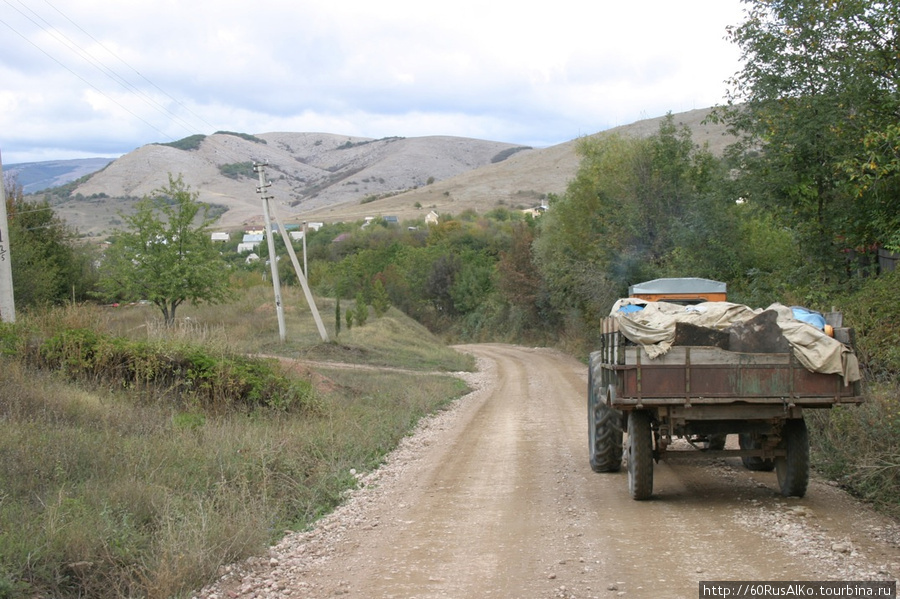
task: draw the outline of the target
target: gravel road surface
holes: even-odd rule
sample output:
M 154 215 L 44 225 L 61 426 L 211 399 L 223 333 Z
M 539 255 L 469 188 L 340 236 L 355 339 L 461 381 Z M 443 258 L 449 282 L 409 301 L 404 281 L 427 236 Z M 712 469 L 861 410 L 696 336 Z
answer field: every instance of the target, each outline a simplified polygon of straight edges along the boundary
M 896 580 L 900 572 L 900 525 L 870 511 L 835 487 L 813 479 L 805 499 L 785 499 L 778 494 L 775 473 L 746 472 L 738 459 L 661 463 L 655 468 L 654 499 L 638 503 L 629 498 L 625 473 L 594 474 L 587 459 L 586 366 L 554 350 L 481 343 L 458 348 L 478 357 L 478 373 L 460 373 L 475 390 L 444 412 L 426 420 L 376 472 L 358 475 L 359 488 L 348 495 L 347 502 L 308 532 L 289 534 L 265 556 L 221 568 L 221 578 L 195 595 L 202 599 L 267 598 L 605 598 L 610 597 L 697 598 L 699 580 Z

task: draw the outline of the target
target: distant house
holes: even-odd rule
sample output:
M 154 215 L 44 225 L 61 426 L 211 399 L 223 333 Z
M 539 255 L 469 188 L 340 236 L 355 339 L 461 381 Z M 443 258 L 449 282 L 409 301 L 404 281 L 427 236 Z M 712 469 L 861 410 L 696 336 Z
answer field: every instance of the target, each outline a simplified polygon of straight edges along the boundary
M 290 238 L 294 241 L 298 241 L 303 239 L 305 234 L 304 231 L 290 231 L 289 234 Z
M 264 236 L 262 233 L 245 233 L 242 239 L 242 242 L 238 245 L 237 252 L 241 253 L 254 250 L 260 245 L 263 240 Z
M 256 262 L 260 260 L 259 256 L 256 253 L 252 252 L 246 257 L 245 262 L 246 264 L 250 264 Z
M 307 223 L 307 228 L 312 230 L 317 231 L 323 227 L 325 223 L 319 222 L 311 222 Z
M 437 225 L 439 221 L 439 217 L 438 213 L 433 210 L 428 213 L 425 219 L 425 223 L 429 225 Z
M 248 229 L 244 231 L 245 235 L 263 235 L 265 231 L 264 230 L 263 228 L 257 228 L 253 229 Z
M 226 232 L 213 232 L 211 235 L 211 240 L 214 242 L 222 242 L 222 243 L 230 241 L 230 234 Z
M 399 220 L 397 216 L 383 216 L 382 218 L 385 224 L 388 225 L 399 225 Z
M 522 210 L 524 214 L 530 215 L 534 218 L 541 216 L 549 208 L 542 204 L 540 207 L 533 208 Z
M 332 243 L 339 243 L 344 241 L 350 238 L 352 234 L 348 233 L 342 233 L 336 237 L 332 240 Z

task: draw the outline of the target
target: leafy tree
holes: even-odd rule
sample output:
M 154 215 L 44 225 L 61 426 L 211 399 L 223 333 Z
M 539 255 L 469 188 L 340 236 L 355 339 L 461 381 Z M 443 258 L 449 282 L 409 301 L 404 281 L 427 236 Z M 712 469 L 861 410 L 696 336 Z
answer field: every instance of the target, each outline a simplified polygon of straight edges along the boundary
M 678 240 L 680 227 L 699 199 L 710 192 L 715 177 L 714 160 L 708 151 L 695 147 L 686 128 L 676 126 L 672 115 L 661 121 L 658 133 L 644 140 L 612 135 L 581 139 L 577 148 L 581 161 L 579 169 L 562 198 L 551 199 L 550 210 L 540 218 L 540 236 L 534 243 L 535 259 L 556 307 L 562 314 L 574 309 L 590 325 L 605 315 L 612 302 L 624 294 L 629 284 L 659 276 L 670 264 L 669 260 Z
M 335 335 L 338 336 L 341 330 L 341 316 L 340 297 L 337 296 L 335 306 Z
M 368 317 L 368 307 L 366 303 L 365 298 L 362 292 L 358 292 L 355 299 L 354 321 L 359 326 L 363 326 L 366 324 Z
M 175 178 L 170 174 L 167 186 L 156 190 L 138 203 L 136 213 L 130 216 L 122 215 L 129 228 L 116 234 L 105 255 L 102 266 L 102 286 L 112 296 L 130 300 L 146 299 L 159 307 L 168 326 L 174 322 L 177 308 L 185 302 L 205 302 L 216 303 L 231 297 L 228 287 L 227 266 L 211 240 L 210 227 L 212 223 L 205 205 L 197 201 L 198 194 L 190 190 L 181 177 Z
M 900 113 L 898 85 L 900 78 L 900 4 L 867 0 L 748 0 L 747 18 L 740 26 L 730 29 L 729 36 L 743 51 L 744 65 L 731 81 L 730 108 L 719 113 L 743 139 L 731 149 L 744 175 L 746 199 L 770 211 L 795 231 L 801 252 L 816 267 L 809 284 L 840 283 L 849 273 L 842 265 L 846 249 L 864 250 L 878 245 L 899 246 L 900 202 L 897 195 L 898 137 L 890 131 Z
M 376 278 L 373 283 L 372 288 L 372 304 L 374 311 L 379 318 L 385 314 L 390 306 L 390 299 L 381 278 Z
M 63 302 L 67 300 L 85 300 L 93 289 L 96 279 L 91 248 L 85 245 L 78 245 L 76 232 L 57 216 L 46 201 L 34 202 L 26 200 L 16 178 L 7 174 L 4 178 L 7 202 L 14 294 L 16 304 L 22 307 L 31 307 Z

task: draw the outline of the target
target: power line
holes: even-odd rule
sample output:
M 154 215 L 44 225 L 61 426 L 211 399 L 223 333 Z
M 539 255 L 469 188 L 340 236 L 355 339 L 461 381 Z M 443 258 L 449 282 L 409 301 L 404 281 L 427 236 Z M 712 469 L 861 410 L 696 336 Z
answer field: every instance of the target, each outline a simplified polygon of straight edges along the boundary
M 126 61 L 102 43 L 55 6 L 47 0 L 44 0 L 44 2 L 100 47 L 115 59 L 124 65 L 151 86 L 180 107 L 211 129 L 215 128 L 199 115 L 192 111 L 184 104 L 161 88 L 141 73 Z M 164 107 L 163 107 L 169 114 L 175 114 Z
M 76 72 L 29 39 L 5 21 L 0 18 L 0 23 L 6 26 L 12 31 L 56 63 L 69 72 L 81 81 L 115 104 L 127 113 L 139 120 L 168 139 L 172 139 L 170 136 L 143 118 L 133 112 L 116 100 L 108 95 L 102 90 Z M 10 2 L 6 1 L 7 5 Z
M 168 119 L 179 125 L 192 135 L 196 130 L 193 125 L 154 99 L 139 88 L 131 83 L 114 69 L 104 64 L 74 40 L 59 31 L 45 18 L 19 0 L 19 4 L 34 16 L 33 18 L 15 6 L 8 0 L 4 0 L 5 3 L 44 32 L 51 36 L 65 48 L 122 87 L 126 92 L 135 96 Z M 115 59 L 139 76 L 144 81 L 209 128 L 214 128 L 211 124 L 141 73 L 50 2 L 43 0 L 47 5 Z M 101 95 L 170 141 L 175 141 L 172 137 L 122 104 L 17 30 L 10 24 L 0 19 L 2 23 L 19 36 Z M 224 155 L 236 161 L 246 160 L 247 156 L 237 154 L 225 144 L 208 135 L 205 140 L 216 145 Z

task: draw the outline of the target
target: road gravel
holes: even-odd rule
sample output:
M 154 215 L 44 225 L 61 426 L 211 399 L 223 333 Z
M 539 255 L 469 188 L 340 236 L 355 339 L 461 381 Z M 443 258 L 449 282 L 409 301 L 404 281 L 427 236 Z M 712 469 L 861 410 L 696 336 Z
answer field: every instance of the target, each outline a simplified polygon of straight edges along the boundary
M 492 344 L 459 346 L 477 357 L 478 373 L 460 373 L 474 390 L 449 409 L 423 421 L 375 473 L 358 473 L 359 487 L 348 494 L 346 502 L 308 532 L 289 534 L 266 555 L 221 568 L 221 578 L 194 596 L 202 599 L 267 598 L 602 598 L 613 597 L 698 598 L 698 582 L 721 580 L 896 580 L 900 570 L 900 525 L 850 498 L 838 488 L 814 479 L 804 499 L 785 499 L 778 494 L 775 474 L 744 471 L 738 459 L 663 462 L 655 467 L 654 498 L 636 503 L 627 494 L 626 473 L 594 474 L 587 459 L 586 366 L 555 350 Z

